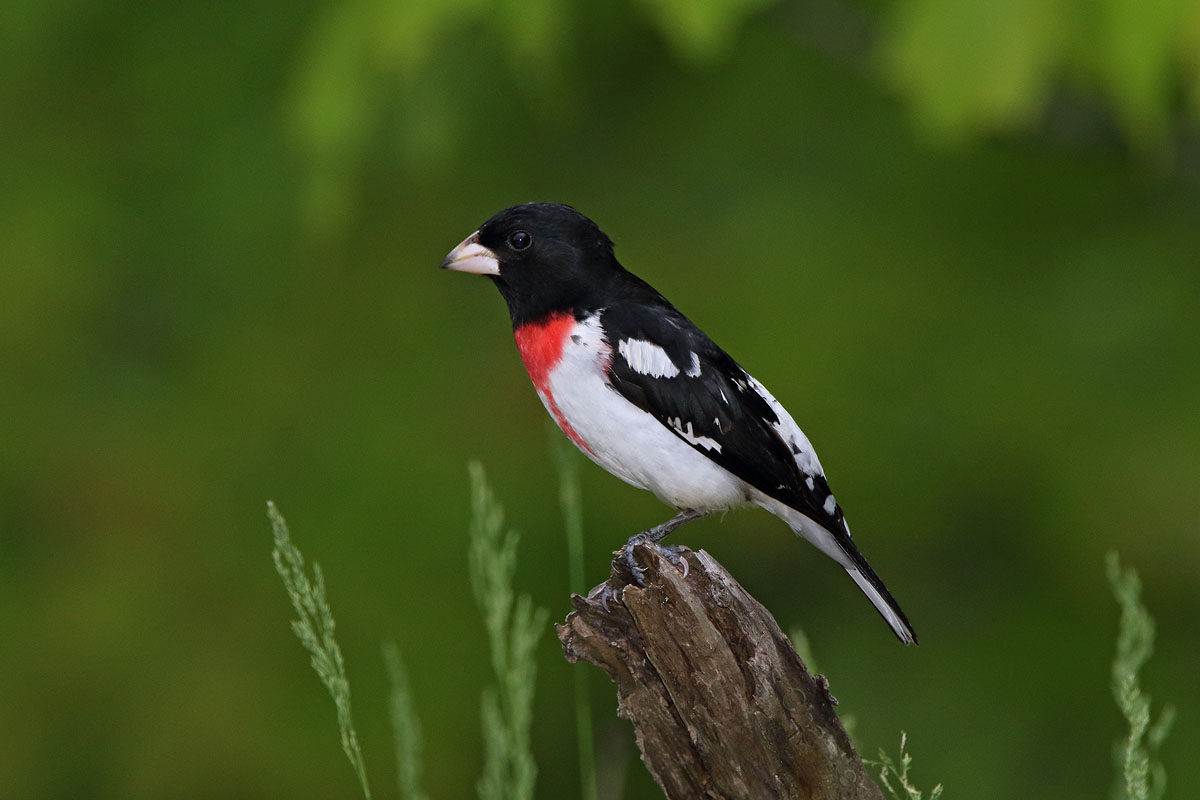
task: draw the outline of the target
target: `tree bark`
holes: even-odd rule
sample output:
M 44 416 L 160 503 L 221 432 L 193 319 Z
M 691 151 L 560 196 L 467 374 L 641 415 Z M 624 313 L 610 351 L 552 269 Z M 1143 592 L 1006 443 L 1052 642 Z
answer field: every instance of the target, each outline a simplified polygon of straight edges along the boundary
M 567 661 L 584 660 L 603 668 L 618 687 L 618 715 L 631 720 L 643 761 L 670 800 L 705 798 L 837 800 L 883 800 L 833 710 L 835 701 L 823 676 L 812 676 L 771 615 L 706 552 L 681 549 L 688 575 L 658 545 L 640 545 L 634 550 L 637 562 L 647 567 L 639 587 L 619 557 L 608 582 L 593 589 L 586 598 L 573 594 L 574 610 L 557 629 Z M 606 609 L 601 592 L 611 586 Z

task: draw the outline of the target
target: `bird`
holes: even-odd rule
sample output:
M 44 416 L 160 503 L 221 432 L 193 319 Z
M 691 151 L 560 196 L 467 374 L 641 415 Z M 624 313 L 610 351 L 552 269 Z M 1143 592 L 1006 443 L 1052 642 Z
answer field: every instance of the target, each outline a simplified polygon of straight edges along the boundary
M 490 277 L 507 305 L 519 354 L 544 407 L 567 438 L 592 461 L 630 485 L 650 491 L 679 514 L 629 540 L 629 558 L 635 542 L 658 541 L 680 526 L 718 511 L 749 504 L 770 512 L 840 565 L 861 589 L 901 642 L 916 644 L 919 638 L 895 599 L 856 545 L 809 439 L 773 395 L 660 293 L 618 263 L 612 240 L 590 219 L 567 204 L 539 202 L 513 206 L 495 214 L 448 253 L 440 268 Z

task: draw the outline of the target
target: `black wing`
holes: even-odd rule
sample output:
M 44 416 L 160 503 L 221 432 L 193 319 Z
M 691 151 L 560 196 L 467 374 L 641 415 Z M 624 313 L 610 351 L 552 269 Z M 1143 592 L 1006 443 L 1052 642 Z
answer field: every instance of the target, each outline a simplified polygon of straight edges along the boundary
M 915 632 L 892 595 L 856 546 L 814 454 L 810 472 L 800 468 L 811 445 L 793 424 L 782 424 L 774 404 L 760 392 L 756 381 L 699 329 L 652 289 L 636 302 L 616 304 L 602 311 L 601 321 L 614 352 L 609 371 L 610 384 L 625 398 L 657 419 L 676 436 L 756 489 L 800 512 L 831 533 L 835 542 L 876 594 L 870 592 L 859 577 L 854 578 L 902 641 L 918 641 Z
M 603 310 L 601 321 L 614 353 L 608 375 L 612 386 L 626 399 L 655 417 L 680 439 L 760 491 L 804 513 L 840 538 L 848 534 L 840 507 L 828 514 L 823 506 L 832 492 L 819 468 L 807 475 L 795 460 L 803 444 L 786 441 L 776 426 L 781 421 L 769 401 L 757 391 L 754 379 L 686 317 L 659 296 L 649 302 L 623 302 Z M 652 348 L 659 347 L 669 360 L 672 370 Z

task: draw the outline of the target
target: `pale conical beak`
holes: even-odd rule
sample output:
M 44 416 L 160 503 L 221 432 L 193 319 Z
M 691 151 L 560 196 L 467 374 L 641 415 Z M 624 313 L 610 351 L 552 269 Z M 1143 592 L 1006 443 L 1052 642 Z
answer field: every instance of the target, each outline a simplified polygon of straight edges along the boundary
M 495 254 L 489 249 L 478 243 L 479 232 L 476 231 L 453 249 L 439 266 L 444 269 L 475 274 L 499 276 L 499 264 Z

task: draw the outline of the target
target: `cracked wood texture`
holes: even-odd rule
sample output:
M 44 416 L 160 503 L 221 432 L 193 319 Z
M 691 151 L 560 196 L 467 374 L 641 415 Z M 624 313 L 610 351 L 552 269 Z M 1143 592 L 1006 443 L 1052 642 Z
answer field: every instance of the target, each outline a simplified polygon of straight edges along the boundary
M 839 800 L 883 800 L 833 710 L 835 702 L 823 677 L 811 675 L 771 615 L 706 552 L 678 548 L 687 565 L 687 577 L 658 545 L 639 545 L 635 550 L 636 561 L 646 567 L 641 588 L 634 583 L 628 568 L 617 558 L 610 581 L 593 589 L 586 598 L 573 594 L 574 610 L 556 630 L 568 661 L 585 660 L 602 668 L 618 686 L 618 715 L 631 720 L 643 760 L 669 800 L 704 798 Z M 601 594 L 607 585 L 611 591 L 606 607 Z

